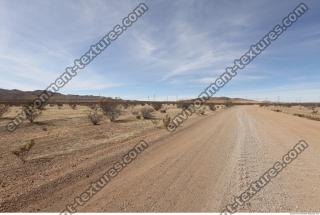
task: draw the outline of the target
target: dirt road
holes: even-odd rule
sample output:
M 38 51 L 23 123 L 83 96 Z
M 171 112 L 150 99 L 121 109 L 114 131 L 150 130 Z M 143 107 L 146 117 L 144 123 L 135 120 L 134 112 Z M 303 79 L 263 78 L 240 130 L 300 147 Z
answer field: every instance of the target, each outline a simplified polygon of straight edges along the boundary
M 160 134 L 149 134 L 143 137 L 150 144 L 149 148 L 127 167 L 102 190 L 78 210 L 87 212 L 219 212 L 237 196 L 247 189 L 252 181 L 256 180 L 295 145 L 299 140 L 304 139 L 309 143 L 309 148 L 287 167 L 262 190 L 251 199 L 240 211 L 257 212 L 320 211 L 320 182 L 320 122 L 305 119 L 281 113 L 277 113 L 253 106 L 239 106 L 202 118 L 198 118 L 187 123 L 175 133 L 170 135 Z M 1 203 L 0 211 L 60 211 L 68 204 L 73 203 L 73 199 L 83 191 L 94 181 L 103 175 L 113 162 L 120 158 L 123 153 L 140 140 L 138 138 L 128 143 L 107 148 L 96 148 L 68 156 L 63 156 L 55 160 L 53 164 L 41 165 L 41 168 L 52 168 L 51 173 L 56 177 L 48 180 L 46 184 L 32 189 L 27 192 L 22 189 L 20 194 Z M 29 169 L 35 171 L 40 169 L 39 164 L 29 164 L 34 166 Z M 71 168 L 72 160 L 78 158 L 75 168 Z

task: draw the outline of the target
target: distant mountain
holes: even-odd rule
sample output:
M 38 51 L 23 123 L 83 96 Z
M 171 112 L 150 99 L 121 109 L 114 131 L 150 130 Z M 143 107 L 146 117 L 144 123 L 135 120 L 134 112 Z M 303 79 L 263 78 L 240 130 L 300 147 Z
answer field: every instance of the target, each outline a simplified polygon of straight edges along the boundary
M 0 89 L 0 102 L 28 102 L 33 100 L 39 96 L 43 91 L 39 90 L 33 91 L 23 91 L 14 89 L 12 90 Z M 84 102 L 91 102 L 100 101 L 103 99 L 111 99 L 109 98 L 104 97 L 89 95 L 82 95 L 84 96 L 76 95 L 66 95 L 59 93 L 53 93 L 53 95 L 50 99 L 50 101 L 55 102 L 59 102 L 72 101 L 77 102 L 75 101 Z
M 23 103 L 30 102 L 37 98 L 43 91 L 39 90 L 33 91 L 23 91 L 14 89 L 12 90 L 0 89 L 0 103 L 19 103 L 17 104 Z M 66 95 L 59 93 L 54 93 L 54 95 L 50 98 L 49 103 L 52 102 L 80 102 L 78 103 L 85 102 L 98 102 L 102 100 L 116 100 L 109 97 L 105 97 L 89 95 Z M 207 101 L 210 103 L 223 103 L 227 102 L 244 103 L 256 103 L 256 101 L 252 100 L 248 100 L 239 98 L 219 97 L 212 97 Z M 190 101 L 191 102 L 195 100 L 196 99 L 193 99 L 189 100 L 182 100 L 186 102 Z M 138 102 L 140 101 L 133 100 L 130 102 Z M 121 100 L 125 102 L 127 100 Z

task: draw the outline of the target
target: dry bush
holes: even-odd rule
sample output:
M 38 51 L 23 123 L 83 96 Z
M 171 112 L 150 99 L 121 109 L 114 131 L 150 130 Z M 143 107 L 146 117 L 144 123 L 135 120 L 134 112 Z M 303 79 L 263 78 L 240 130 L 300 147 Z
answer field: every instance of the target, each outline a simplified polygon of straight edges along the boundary
M 317 114 L 318 112 L 319 111 L 315 109 L 317 108 L 315 107 L 310 108 L 312 109 L 312 114 Z
M 57 104 L 58 108 L 58 109 L 62 109 L 63 105 L 64 104 Z
M 295 113 L 292 115 L 300 117 L 305 117 L 305 115 L 303 114 Z
M 101 121 L 103 117 L 103 115 L 99 113 L 98 109 L 96 109 L 94 110 L 89 112 L 88 117 L 94 126 L 95 125 L 99 125 L 99 124 Z
M 140 115 L 140 111 L 136 110 L 132 110 L 132 112 L 131 113 L 136 116 Z
M 0 105 L 0 117 L 2 117 L 4 113 L 6 113 L 8 111 L 9 107 L 9 105 Z
M 54 104 L 49 104 L 50 107 L 54 107 L 56 105 Z
M 171 121 L 171 119 L 169 115 L 167 113 L 163 119 L 162 119 L 164 127 L 167 128 L 169 125 Z
M 115 122 L 117 118 L 121 115 L 121 111 L 122 107 L 121 109 L 122 106 L 118 104 L 112 103 L 102 103 L 101 102 L 100 107 L 104 113 L 110 120 L 111 122 Z
M 26 119 L 28 119 L 32 124 L 36 118 L 42 114 L 41 110 L 36 108 L 32 105 L 27 105 L 23 107 L 23 112 L 25 113 Z
M 154 109 L 150 107 L 144 107 L 146 108 L 142 108 L 141 111 L 142 117 L 145 119 L 152 119 L 154 118 L 152 114 L 153 111 L 154 113 Z
M 161 108 L 160 113 L 166 113 L 168 111 L 166 109 L 162 109 Z
M 32 139 L 30 142 L 24 145 L 17 150 L 11 152 L 15 155 L 24 162 L 25 162 L 25 158 L 28 153 L 35 144 L 35 141 Z
M 125 102 L 121 104 L 124 109 L 126 109 L 131 105 L 127 102 Z
M 228 108 L 233 106 L 233 103 L 231 101 L 227 100 L 225 103 L 225 107 L 227 107 Z
M 92 110 L 96 110 L 97 106 L 96 104 L 87 104 L 89 105 L 85 105 Z
M 210 110 L 212 111 L 216 111 L 216 106 L 214 104 L 210 104 L 208 105 Z
M 278 112 L 282 112 L 282 110 L 278 109 L 273 109 L 273 111 Z
M 189 108 L 190 104 L 186 103 L 178 103 L 177 106 L 177 108 L 183 109 L 184 110 Z
M 161 121 L 158 119 L 151 119 L 151 120 L 153 124 L 156 128 L 161 128 L 161 124 L 160 126 Z
M 197 111 L 197 114 L 200 115 L 205 115 L 205 108 L 203 107 Z
M 69 104 L 70 108 L 74 110 L 76 110 L 77 106 L 76 104 Z
M 152 103 L 151 106 L 152 106 L 154 110 L 158 111 L 162 108 L 162 104 L 160 103 Z

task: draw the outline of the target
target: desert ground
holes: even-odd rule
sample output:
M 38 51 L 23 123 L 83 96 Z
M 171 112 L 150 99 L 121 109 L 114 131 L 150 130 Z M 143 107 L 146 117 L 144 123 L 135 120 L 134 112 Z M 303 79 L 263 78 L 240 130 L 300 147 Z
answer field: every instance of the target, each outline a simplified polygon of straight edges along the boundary
M 250 183 L 257 179 L 296 144 L 301 138 L 309 143 L 309 148 L 287 167 L 238 211 L 247 212 L 302 212 L 319 211 L 320 193 L 319 181 L 320 177 L 319 165 L 320 161 L 320 122 L 291 114 L 273 111 L 269 108 L 254 105 L 246 106 L 220 107 L 213 111 L 206 109 L 204 114 L 195 114 L 173 133 L 169 132 L 154 120 L 142 120 L 129 113 L 123 114 L 116 123 L 103 119 L 99 125 L 93 125 L 87 117 L 90 108 L 80 105 L 74 110 L 65 104 L 62 108 L 48 107 L 33 125 L 26 122 L 13 134 L 5 130 L 6 123 L 20 111 L 20 107 L 12 107 L 0 120 L 0 139 L 1 145 L 0 164 L 0 212 L 60 212 L 88 187 L 92 183 L 98 179 L 129 150 L 143 139 L 150 145 L 141 155 L 123 170 L 85 204 L 78 208 L 78 212 L 220 212 L 238 195 L 249 187 Z M 21 159 L 12 152 L 31 141 L 35 143 L 29 152 Z M 167 113 L 172 116 L 179 111 L 176 107 L 167 107 Z M 155 118 L 161 119 L 163 113 L 155 112 Z

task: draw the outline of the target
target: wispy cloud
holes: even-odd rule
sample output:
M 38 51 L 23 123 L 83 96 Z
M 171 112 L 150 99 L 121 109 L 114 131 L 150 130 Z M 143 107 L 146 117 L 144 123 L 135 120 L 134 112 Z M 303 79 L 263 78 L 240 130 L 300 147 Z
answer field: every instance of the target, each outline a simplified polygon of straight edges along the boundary
M 255 43 L 300 2 L 296 1 L 282 1 L 273 4 L 266 0 L 258 1 L 239 1 L 181 0 L 175 1 L 161 0 L 159 1 L 146 1 L 149 11 L 83 71 L 61 91 L 67 93 L 100 92 L 105 94 L 134 95 L 146 98 L 154 93 L 169 97 L 197 95 L 203 86 L 210 83 L 247 50 L 251 44 Z M 123 2 L 113 1 L 93 0 L 89 2 L 84 0 L 46 1 L 35 0 L 31 5 L 28 1 L 5 0 L 0 2 L 0 73 L 1 77 L 0 88 L 37 89 L 44 88 L 58 77 L 68 66 L 94 43 L 117 24 L 140 2 L 135 0 Z M 293 77 L 304 77 L 308 80 L 320 80 L 317 57 L 320 53 L 317 47 L 320 41 L 319 15 L 315 12 L 320 9 L 320 2 L 307 2 L 311 10 L 269 48 L 234 79 L 227 88 L 220 91 L 219 95 L 241 92 L 249 95 L 251 91 L 257 92 L 261 89 L 271 89 L 288 85 L 295 87 Z M 184 92 L 184 85 L 188 85 L 188 92 Z M 316 85 L 311 92 L 316 92 Z

